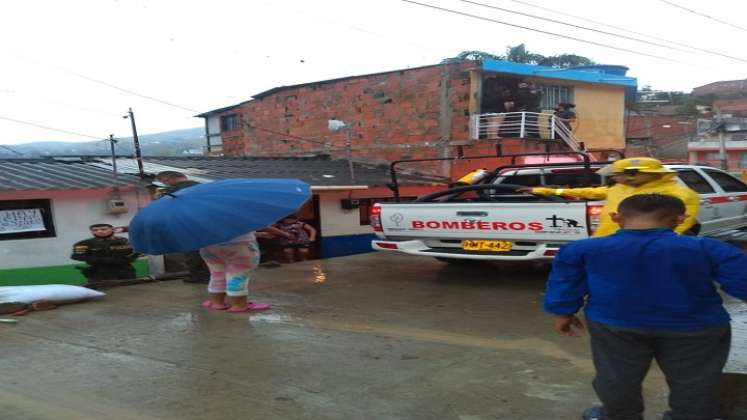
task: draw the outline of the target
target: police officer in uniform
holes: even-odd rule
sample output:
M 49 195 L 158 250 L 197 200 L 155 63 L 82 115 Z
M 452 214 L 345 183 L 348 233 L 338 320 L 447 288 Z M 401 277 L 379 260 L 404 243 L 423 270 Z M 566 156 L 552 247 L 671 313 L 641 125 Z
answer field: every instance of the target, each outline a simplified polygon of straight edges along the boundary
M 89 227 L 93 237 L 74 244 L 71 259 L 84 262 L 89 265 L 80 268 L 89 283 L 102 280 L 123 279 L 131 279 L 137 277 L 132 263 L 138 257 L 126 238 L 115 237 L 113 225 L 107 224 L 94 224 Z

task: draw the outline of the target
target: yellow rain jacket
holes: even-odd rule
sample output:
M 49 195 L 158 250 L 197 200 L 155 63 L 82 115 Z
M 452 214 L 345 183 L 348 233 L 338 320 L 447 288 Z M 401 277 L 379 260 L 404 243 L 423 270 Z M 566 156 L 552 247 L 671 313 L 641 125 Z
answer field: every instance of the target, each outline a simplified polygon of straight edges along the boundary
M 636 187 L 620 184 L 616 184 L 610 187 L 559 189 L 540 187 L 532 189 L 532 193 L 546 195 L 555 195 L 587 199 L 607 200 L 601 213 L 599 226 L 592 236 L 596 237 L 607 236 L 616 232 L 621 227 L 611 219 L 609 213 L 616 211 L 620 203 L 626 198 L 633 195 L 655 193 L 673 196 L 682 200 L 686 207 L 686 218 L 684 222 L 675 228 L 675 232 L 682 234 L 696 224 L 699 210 L 699 195 L 694 191 L 679 184 L 675 178 L 676 174 L 672 173 L 665 175 L 659 179 Z

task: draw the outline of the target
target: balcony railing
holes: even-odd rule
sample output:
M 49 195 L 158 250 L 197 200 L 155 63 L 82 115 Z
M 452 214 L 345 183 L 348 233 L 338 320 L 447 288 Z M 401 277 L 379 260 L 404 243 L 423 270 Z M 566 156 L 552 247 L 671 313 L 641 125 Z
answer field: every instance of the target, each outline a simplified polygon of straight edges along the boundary
M 474 140 L 495 140 L 505 138 L 513 138 L 547 140 L 562 140 L 572 151 L 584 151 L 581 142 L 566 125 L 553 114 L 529 112 L 513 112 L 509 113 L 498 113 L 476 114 L 471 116 L 470 125 L 470 137 Z

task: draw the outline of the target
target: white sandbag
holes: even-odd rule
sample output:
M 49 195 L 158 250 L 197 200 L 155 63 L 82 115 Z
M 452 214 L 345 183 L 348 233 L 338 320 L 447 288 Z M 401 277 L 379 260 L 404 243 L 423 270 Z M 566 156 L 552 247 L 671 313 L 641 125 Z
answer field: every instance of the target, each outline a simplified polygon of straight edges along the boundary
M 17 302 L 29 304 L 36 301 L 45 300 L 55 303 L 69 303 L 102 297 L 105 293 L 79 286 L 59 284 L 53 284 L 51 285 L 13 286 L 0 287 L 0 303 L 4 303 Z

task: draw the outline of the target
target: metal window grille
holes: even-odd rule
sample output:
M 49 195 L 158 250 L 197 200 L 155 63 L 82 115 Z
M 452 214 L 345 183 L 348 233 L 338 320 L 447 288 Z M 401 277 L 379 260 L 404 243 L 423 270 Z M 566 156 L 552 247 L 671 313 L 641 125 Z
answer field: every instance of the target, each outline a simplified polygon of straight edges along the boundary
M 239 128 L 239 118 L 237 114 L 230 114 L 232 115 L 222 116 L 220 119 L 221 131 L 227 131 L 234 130 Z
M 573 87 L 561 86 L 540 85 L 539 87 L 542 93 L 541 106 L 542 109 L 554 109 L 560 102 L 573 103 L 574 101 L 574 96 Z

